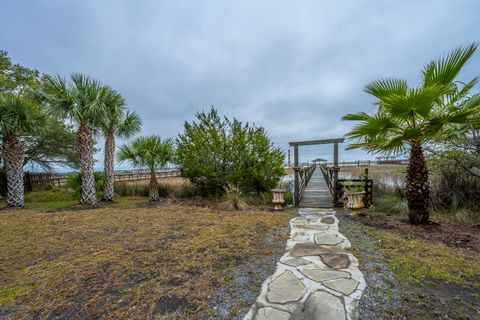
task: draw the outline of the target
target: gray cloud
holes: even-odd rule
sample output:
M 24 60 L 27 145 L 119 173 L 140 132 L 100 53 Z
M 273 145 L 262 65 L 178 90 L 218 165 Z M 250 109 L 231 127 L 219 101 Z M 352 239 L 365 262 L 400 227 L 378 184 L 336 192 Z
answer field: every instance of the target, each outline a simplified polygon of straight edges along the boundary
M 426 62 L 456 46 L 480 39 L 478 24 L 480 1 L 411 1 L 251 1 L 117 1 L 7 0 L 2 2 L 2 18 L 0 22 L 0 37 L 2 49 L 8 50 L 13 60 L 49 73 L 68 74 L 72 72 L 86 73 L 114 86 L 123 93 L 130 106 L 141 114 L 144 121 L 143 134 L 157 133 L 163 136 L 174 136 L 181 130 L 184 120 L 191 120 L 196 112 L 214 105 L 224 114 L 265 126 L 278 147 L 286 148 L 289 140 L 342 137 L 353 125 L 339 120 L 347 112 L 372 110 L 372 99 L 362 92 L 364 84 L 384 76 L 404 77 L 413 84 L 418 80 L 420 69 Z M 329 147 L 305 148 L 304 159 L 317 156 L 331 157 Z M 467 79 L 479 74 L 480 59 L 477 55 L 463 76 Z M 343 159 L 367 158 L 362 151 L 341 153 Z

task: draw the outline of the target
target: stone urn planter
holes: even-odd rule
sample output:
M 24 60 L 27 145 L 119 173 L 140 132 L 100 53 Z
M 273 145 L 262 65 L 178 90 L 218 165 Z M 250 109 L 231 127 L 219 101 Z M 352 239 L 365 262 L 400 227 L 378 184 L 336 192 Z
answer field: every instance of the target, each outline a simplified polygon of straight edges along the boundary
M 272 202 L 274 205 L 274 210 L 279 210 L 277 211 L 283 210 L 284 202 L 285 204 L 284 196 L 285 190 L 283 189 L 274 189 L 270 191 L 273 193 L 273 197 Z
M 347 208 L 350 209 L 361 209 L 365 207 L 364 201 L 363 200 L 366 192 L 364 191 L 346 191 L 345 194 L 347 198 Z

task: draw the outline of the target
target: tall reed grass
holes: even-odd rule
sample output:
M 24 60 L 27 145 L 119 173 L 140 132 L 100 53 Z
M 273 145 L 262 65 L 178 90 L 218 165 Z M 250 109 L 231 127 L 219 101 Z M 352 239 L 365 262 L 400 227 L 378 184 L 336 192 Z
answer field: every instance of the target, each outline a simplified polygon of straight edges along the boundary
M 160 197 L 181 198 L 189 198 L 197 196 L 199 193 L 198 188 L 187 180 L 182 178 L 169 178 L 167 179 L 162 179 L 158 181 L 159 185 L 159 193 Z M 149 189 L 148 182 L 115 182 L 115 193 L 121 196 L 135 196 L 148 197 L 149 193 Z

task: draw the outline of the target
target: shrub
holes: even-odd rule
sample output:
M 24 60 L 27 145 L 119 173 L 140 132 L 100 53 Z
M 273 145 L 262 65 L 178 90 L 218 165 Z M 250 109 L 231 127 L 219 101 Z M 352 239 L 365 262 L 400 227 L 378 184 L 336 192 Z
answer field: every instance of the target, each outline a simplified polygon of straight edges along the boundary
M 82 182 L 81 181 L 81 173 L 76 173 L 71 175 L 70 175 L 67 180 L 67 186 L 74 190 L 74 197 L 79 197 L 81 193 Z M 94 172 L 95 189 L 98 194 L 103 188 L 104 181 L 104 177 L 103 173 L 99 172 Z
M 432 182 L 432 199 L 431 203 L 433 208 L 438 211 L 454 210 L 461 208 L 469 209 L 477 212 L 480 207 L 480 179 L 470 174 L 461 168 L 456 162 L 450 161 L 437 161 L 433 167 Z
M 225 210 L 244 210 L 248 208 L 246 201 L 245 201 L 241 191 L 239 188 L 231 185 L 229 185 L 226 189 L 226 200 L 221 203 L 220 207 Z
M 273 188 L 284 174 L 284 170 L 282 166 L 284 156 L 280 149 L 274 147 L 264 129 L 248 123 L 244 124 L 236 119 L 220 118 L 216 110 L 212 107 L 209 113 L 202 112 L 196 114 L 197 121 L 184 123 L 184 133 L 177 138 L 177 151 L 176 160 L 182 175 L 200 187 L 204 194 L 216 194 L 223 193 L 229 184 L 237 186 L 244 191 L 266 192 Z

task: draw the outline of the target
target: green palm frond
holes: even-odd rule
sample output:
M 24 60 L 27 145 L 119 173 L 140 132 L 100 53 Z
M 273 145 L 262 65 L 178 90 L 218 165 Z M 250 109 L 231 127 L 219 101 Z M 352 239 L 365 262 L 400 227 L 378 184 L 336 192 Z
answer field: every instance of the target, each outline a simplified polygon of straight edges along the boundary
M 464 102 L 461 107 L 463 109 L 468 110 L 472 110 L 472 112 L 480 112 L 480 93 L 478 94 L 473 95 L 466 100 Z
M 130 137 L 139 132 L 141 129 L 142 122 L 140 117 L 138 113 L 134 112 L 127 111 L 123 116 L 121 120 L 118 124 L 116 128 L 116 134 L 121 137 L 126 138 Z
M 45 121 L 45 116 L 40 107 L 39 104 L 34 101 L 21 96 L 7 93 L 0 95 L 0 129 L 3 134 L 11 134 L 18 135 L 24 133 L 35 133 L 42 129 L 42 126 Z
M 426 65 L 422 72 L 423 82 L 424 86 L 441 85 L 447 85 L 453 82 L 460 72 L 465 64 L 467 63 L 476 50 L 478 45 L 475 43 L 470 44 L 470 45 L 459 47 L 448 54 L 436 60 L 431 61 L 430 63 Z
M 151 171 L 154 171 L 164 166 L 173 160 L 174 150 L 173 140 L 167 139 L 162 140 L 159 136 L 153 135 L 151 136 L 139 137 L 135 139 L 128 144 L 121 147 L 117 153 L 117 158 L 120 162 L 129 161 L 134 167 L 141 168 L 147 168 Z
M 382 101 L 383 102 L 382 106 L 390 115 L 403 121 L 410 121 L 419 117 L 425 118 L 429 116 L 434 104 L 441 95 L 446 92 L 446 86 L 432 86 L 430 87 L 424 87 L 409 89 L 404 95 L 393 94 L 385 97 Z
M 347 137 L 354 139 L 361 139 L 365 137 L 372 138 L 379 136 L 384 136 L 389 135 L 389 132 L 398 128 L 398 125 L 386 114 L 380 112 L 370 117 L 365 121 L 363 121 L 354 128 L 351 132 L 347 134 Z
M 93 126 L 106 116 L 107 111 L 103 100 L 104 94 L 104 89 L 100 82 L 87 76 L 80 74 L 71 74 L 71 82 L 62 77 L 58 76 L 46 79 L 44 84 L 40 91 L 42 97 L 42 101 L 46 104 L 46 108 L 53 114 L 70 119 L 78 123 L 85 123 Z
M 112 134 L 125 138 L 127 138 L 139 132 L 141 128 L 141 120 L 139 115 L 135 112 L 131 112 L 127 110 L 126 103 L 124 99 L 120 93 L 114 89 L 108 86 L 102 86 L 102 102 L 107 111 L 104 117 L 100 119 L 97 125 L 105 135 Z
M 407 85 L 406 81 L 402 79 L 389 78 L 385 78 L 373 82 L 369 84 L 365 87 L 364 91 L 376 97 L 381 100 L 384 98 L 389 96 L 393 94 L 396 95 L 404 95 L 407 90 Z
M 342 117 L 342 120 L 351 121 L 365 121 L 369 119 L 370 117 L 371 116 L 364 112 L 358 112 L 360 113 L 352 114 L 348 114 Z
M 477 85 L 480 78 L 479 77 L 475 77 L 475 78 L 468 82 L 464 84 L 460 90 L 458 89 L 458 85 L 453 86 L 455 88 L 452 92 L 447 95 L 447 104 L 453 105 L 454 104 L 460 101 L 461 101 L 467 97 L 472 89 Z
M 412 141 L 428 142 L 437 137 L 446 137 L 451 134 L 460 134 L 468 128 L 475 128 L 480 127 L 480 119 L 477 115 L 480 111 L 480 95 L 469 96 L 470 92 L 478 82 L 480 78 L 475 78 L 463 85 L 459 82 L 455 82 L 456 77 L 478 47 L 475 43 L 465 47 L 460 47 L 444 57 L 431 62 L 424 67 L 422 85 L 414 88 L 408 88 L 405 80 L 386 78 L 375 81 L 366 86 L 365 91 L 378 99 L 376 103 L 379 107 L 376 114 L 370 115 L 362 113 L 344 115 L 343 120 L 360 121 L 346 136 L 354 141 L 347 149 L 361 148 L 375 154 L 397 154 L 405 152 Z

